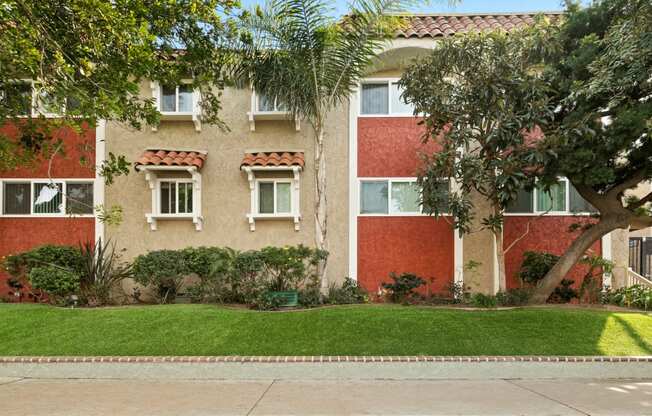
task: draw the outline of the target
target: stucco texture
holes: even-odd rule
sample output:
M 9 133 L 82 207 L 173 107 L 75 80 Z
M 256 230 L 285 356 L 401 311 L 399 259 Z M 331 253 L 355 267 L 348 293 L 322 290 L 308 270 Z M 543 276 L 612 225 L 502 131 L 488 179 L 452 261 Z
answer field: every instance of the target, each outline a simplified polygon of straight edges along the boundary
M 302 244 L 314 247 L 315 224 L 314 219 L 314 134 L 307 122 L 301 122 L 301 132 L 296 132 L 292 121 L 256 121 L 256 132 L 250 132 L 247 114 L 250 110 L 251 90 L 226 89 L 222 97 L 223 109 L 221 117 L 228 127 L 229 132 L 203 122 L 201 132 L 196 132 L 191 121 L 163 121 L 156 132 L 146 129 L 139 131 L 131 131 L 115 123 L 107 124 L 107 152 L 124 155 L 132 162 L 147 148 L 194 149 L 208 151 L 207 159 L 202 169 L 202 215 L 204 219 L 203 231 L 196 231 L 190 220 L 158 220 L 158 230 L 151 231 L 144 214 L 151 212 L 151 193 L 143 173 L 131 172 L 128 176 L 118 178 L 114 184 L 106 189 L 106 205 L 121 205 L 124 212 L 124 220 L 119 226 L 107 226 L 106 235 L 126 250 L 125 257 L 130 258 L 151 250 L 183 248 L 189 246 L 227 246 L 240 250 L 255 249 L 270 245 L 279 246 Z M 292 220 L 256 220 L 255 232 L 250 231 L 246 216 L 251 210 L 249 181 L 239 168 L 245 152 L 252 150 L 269 151 L 300 150 L 305 152 L 306 166 L 301 175 L 300 189 L 301 227 L 296 232 Z M 327 120 L 326 139 L 329 252 L 327 275 L 329 281 L 343 281 L 348 269 L 347 245 L 348 239 L 348 153 L 347 140 L 348 130 L 346 105 L 334 110 Z M 146 97 L 152 95 L 148 85 L 143 85 L 142 94 Z

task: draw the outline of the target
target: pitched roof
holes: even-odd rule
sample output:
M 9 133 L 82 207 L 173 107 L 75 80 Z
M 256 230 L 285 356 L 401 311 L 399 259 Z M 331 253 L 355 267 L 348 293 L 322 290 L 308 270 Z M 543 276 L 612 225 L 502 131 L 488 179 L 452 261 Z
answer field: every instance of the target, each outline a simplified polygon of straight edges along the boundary
M 304 152 L 277 151 L 275 152 L 268 152 L 246 153 L 241 163 L 241 167 L 290 167 L 297 166 L 303 168 L 305 164 Z
M 405 28 L 401 29 L 395 34 L 395 38 L 406 38 L 443 37 L 471 31 L 487 31 L 499 29 L 510 30 L 527 25 L 532 25 L 535 21 L 535 16 L 542 14 L 555 22 L 564 12 L 532 12 L 530 13 L 494 13 L 486 14 L 482 13 L 470 14 L 427 14 L 405 15 L 409 21 Z
M 186 166 L 190 167 L 194 166 L 201 169 L 207 157 L 207 151 L 191 150 L 150 149 L 147 148 L 135 164 L 136 168 L 140 166 Z

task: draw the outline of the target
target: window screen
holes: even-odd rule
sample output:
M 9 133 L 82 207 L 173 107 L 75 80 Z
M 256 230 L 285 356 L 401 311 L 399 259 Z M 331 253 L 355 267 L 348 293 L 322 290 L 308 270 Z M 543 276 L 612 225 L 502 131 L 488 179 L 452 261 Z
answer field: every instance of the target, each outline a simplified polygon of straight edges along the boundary
M 5 183 L 3 191 L 3 213 L 9 215 L 23 215 L 30 214 L 31 188 L 31 183 Z
M 388 214 L 388 181 L 366 181 L 361 183 L 361 190 L 360 195 L 361 199 L 360 204 L 360 210 L 361 214 Z
M 178 87 L 179 92 L 178 103 L 179 107 L 178 112 L 192 112 L 193 108 L 192 109 L 193 103 L 192 104 L 193 91 L 192 86 L 188 84 L 183 84 Z
M 161 103 L 161 111 L 166 112 L 176 112 L 176 86 L 164 86 L 160 89 L 162 90 Z
M 541 212 L 550 211 L 566 211 L 566 181 L 560 181 L 550 187 L 549 191 L 538 190 L 537 195 L 537 210 Z
M 259 213 L 264 214 L 274 214 L 274 182 L 260 182 L 259 185 Z
M 161 182 L 160 197 L 161 198 L 160 205 L 160 209 L 162 214 L 172 214 L 176 213 L 176 187 L 174 182 Z
M 291 213 L 291 183 L 282 183 L 280 182 L 276 184 L 277 188 L 276 190 L 277 194 L 277 213 Z
M 93 187 L 93 183 L 67 183 L 66 195 L 67 193 L 66 207 L 69 214 L 94 214 Z
M 33 212 L 36 214 L 51 214 L 62 213 L 63 209 L 63 198 L 62 194 L 63 184 L 59 183 L 52 184 L 48 183 L 34 183 L 34 193 L 33 198 L 34 202 L 33 207 Z
M 420 213 L 420 188 L 416 182 L 392 182 L 391 191 L 391 211 L 397 213 Z
M 534 203 L 533 192 L 522 189 L 518 191 L 516 199 L 506 208 L 506 212 L 511 213 L 532 213 L 534 210 Z
M 178 213 L 192 214 L 193 210 L 193 199 L 192 201 L 193 193 L 193 188 L 192 183 L 178 183 Z
M 361 110 L 362 114 L 388 114 L 389 110 L 389 88 L 387 83 L 380 84 L 362 84 L 362 108 Z
M 569 193 L 570 211 L 574 213 L 593 213 L 597 211 L 591 204 L 582 197 L 574 186 L 569 182 Z

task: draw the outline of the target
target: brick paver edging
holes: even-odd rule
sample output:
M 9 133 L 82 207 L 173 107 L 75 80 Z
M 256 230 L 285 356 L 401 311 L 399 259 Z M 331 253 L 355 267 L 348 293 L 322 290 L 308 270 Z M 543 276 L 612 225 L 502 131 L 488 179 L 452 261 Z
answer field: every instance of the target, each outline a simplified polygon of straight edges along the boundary
M 76 356 L 8 356 L 0 358 L 0 364 L 15 363 L 397 363 L 439 362 L 454 363 L 512 362 L 583 363 L 607 362 L 605 363 L 645 362 L 652 363 L 652 356 Z

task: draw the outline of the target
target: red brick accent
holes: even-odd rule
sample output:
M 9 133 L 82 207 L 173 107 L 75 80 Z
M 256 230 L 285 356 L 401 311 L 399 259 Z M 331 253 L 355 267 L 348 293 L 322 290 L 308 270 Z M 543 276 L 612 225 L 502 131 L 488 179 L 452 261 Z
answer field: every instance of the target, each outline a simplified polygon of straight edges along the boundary
M 419 154 L 424 152 L 432 153 L 440 147 L 431 141 L 427 144 L 422 144 L 423 127 L 418 125 L 417 119 L 410 117 L 359 117 L 358 122 L 358 177 L 412 177 L 417 176 L 417 171 L 422 164 Z
M 504 239 L 506 248 L 524 233 L 527 227 L 527 223 L 531 220 L 529 233 L 522 239 L 507 253 L 505 261 L 507 282 L 507 288 L 521 287 L 521 283 L 517 275 L 521 265 L 524 251 L 543 251 L 561 255 L 577 236 L 579 232 L 569 232 L 569 227 L 575 223 L 585 223 L 592 220 L 586 217 L 568 216 L 550 216 L 542 217 L 508 216 L 505 220 L 505 232 Z M 581 279 L 586 272 L 586 266 L 576 266 L 569 275 L 569 278 L 574 279 L 577 287 L 581 284 Z M 597 242 L 591 247 L 595 254 L 601 255 L 601 242 Z
M 376 293 L 382 282 L 389 282 L 389 272 L 401 273 L 406 272 L 414 273 L 424 278 L 435 278 L 434 282 L 428 286 L 431 293 L 446 292 L 446 285 L 452 281 L 454 276 L 454 234 L 449 224 L 442 219 L 437 220 L 427 216 L 415 217 L 358 217 L 358 282 L 371 293 Z

